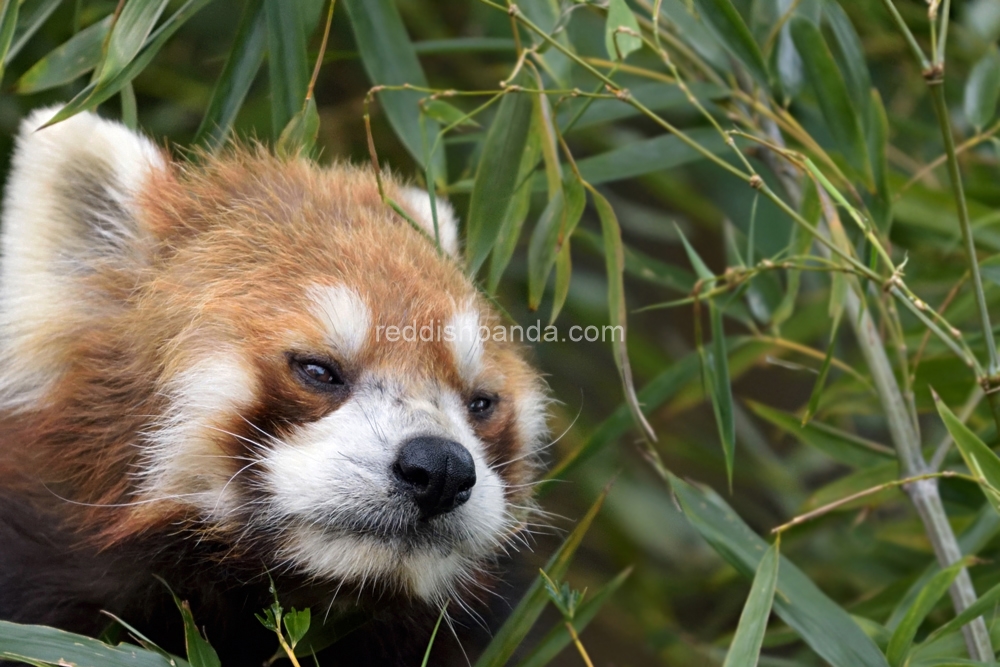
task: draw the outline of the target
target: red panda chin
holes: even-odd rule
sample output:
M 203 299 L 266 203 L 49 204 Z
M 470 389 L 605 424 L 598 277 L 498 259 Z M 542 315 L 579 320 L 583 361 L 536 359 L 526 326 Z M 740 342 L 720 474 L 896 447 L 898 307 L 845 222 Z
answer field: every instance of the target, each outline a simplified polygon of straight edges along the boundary
M 34 113 L 21 128 L 3 203 L 0 275 L 0 425 L 6 436 L 0 446 L 0 535 L 16 533 L 24 545 L 0 544 L 0 565 L 12 566 L 74 609 L 138 609 L 158 567 L 183 580 L 204 566 L 215 572 L 198 596 L 238 595 L 242 584 L 276 574 L 314 593 L 299 604 L 329 605 L 336 590 L 369 591 L 437 605 L 483 584 L 484 569 L 523 527 L 538 448 L 545 437 L 546 388 L 515 345 L 481 336 L 501 322 L 460 269 L 455 216 L 445 202 L 436 202 L 439 249 L 426 237 L 435 230 L 428 196 L 385 176 L 387 193 L 402 204 L 427 234 L 417 231 L 382 201 L 373 174 L 344 164 L 321 168 L 304 160 L 279 160 L 257 146 L 178 165 L 142 136 L 88 113 L 37 131 L 55 110 Z M 53 540 L 99 575 L 86 595 L 51 564 L 31 562 L 32 546 Z M 0 587 L 0 616 L 13 617 L 16 606 Z M 124 558 L 143 563 L 132 575 L 119 569 Z

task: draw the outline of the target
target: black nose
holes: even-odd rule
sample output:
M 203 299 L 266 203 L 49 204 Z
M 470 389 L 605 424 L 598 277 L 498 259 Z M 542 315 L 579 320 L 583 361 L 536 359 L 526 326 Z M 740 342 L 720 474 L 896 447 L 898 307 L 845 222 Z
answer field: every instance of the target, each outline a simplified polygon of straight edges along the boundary
M 425 519 L 450 511 L 468 500 L 476 480 L 475 465 L 470 452 L 458 443 L 437 437 L 417 437 L 408 441 L 403 445 L 393 468 L 394 473 L 405 492 L 409 494 L 420 509 L 421 517 Z

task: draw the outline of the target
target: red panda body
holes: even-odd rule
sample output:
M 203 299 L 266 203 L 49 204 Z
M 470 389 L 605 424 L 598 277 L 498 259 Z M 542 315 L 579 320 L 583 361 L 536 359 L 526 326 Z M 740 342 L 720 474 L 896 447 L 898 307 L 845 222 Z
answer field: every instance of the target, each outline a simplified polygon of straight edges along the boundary
M 467 601 L 489 584 L 490 563 L 523 525 L 536 449 L 545 436 L 545 389 L 517 348 L 479 335 L 500 322 L 457 263 L 455 222 L 447 204 L 438 201 L 436 226 L 427 195 L 385 179 L 387 193 L 405 207 L 423 234 L 383 203 L 372 172 L 348 166 L 321 168 L 304 160 L 279 160 L 256 148 L 174 165 L 146 139 L 88 113 L 36 132 L 52 112 L 42 110 L 26 121 L 18 140 L 3 207 L 0 302 L 0 618 L 97 634 L 112 612 L 173 647 L 182 638 L 178 615 L 158 575 L 190 602 L 226 665 L 258 664 L 276 648 L 252 615 L 269 603 L 268 578 L 272 576 L 285 606 L 313 607 L 313 618 L 359 610 L 374 620 L 333 648 L 342 655 L 405 664 L 421 653 L 438 610 L 448 599 Z M 398 335 L 406 326 L 436 332 L 430 339 Z

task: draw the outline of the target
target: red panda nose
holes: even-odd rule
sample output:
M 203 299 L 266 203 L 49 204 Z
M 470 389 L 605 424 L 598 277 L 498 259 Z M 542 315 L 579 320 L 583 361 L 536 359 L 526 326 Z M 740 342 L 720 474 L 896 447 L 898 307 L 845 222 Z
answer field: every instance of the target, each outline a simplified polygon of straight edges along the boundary
M 419 508 L 422 519 L 428 519 L 440 514 L 448 512 L 466 502 L 476 481 L 475 463 L 469 451 L 458 443 L 438 437 L 423 436 L 414 438 L 404 443 L 393 467 L 393 471 L 402 488 L 413 500 Z

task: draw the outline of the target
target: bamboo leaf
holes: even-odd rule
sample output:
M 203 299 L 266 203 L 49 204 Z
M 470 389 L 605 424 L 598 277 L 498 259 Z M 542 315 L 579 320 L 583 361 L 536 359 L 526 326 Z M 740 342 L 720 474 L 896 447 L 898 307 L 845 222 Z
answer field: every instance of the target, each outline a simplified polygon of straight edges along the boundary
M 102 45 L 110 27 L 112 17 L 108 16 L 82 30 L 34 64 L 16 83 L 15 89 L 18 94 L 29 94 L 45 90 L 71 82 L 97 66 L 101 59 Z
M 886 653 L 886 657 L 892 667 L 898 667 L 902 665 L 909 651 L 920 625 L 937 603 L 946 593 L 957 575 L 968 563 L 964 560 L 952 565 L 933 576 L 921 590 L 905 614 L 890 638 Z
M 467 113 L 440 99 L 428 99 L 423 101 L 421 106 L 422 110 L 428 117 L 433 119 L 444 125 L 454 125 L 457 127 L 476 128 L 481 126 L 473 118 L 467 117 Z
M 579 222 L 586 204 L 586 195 L 584 187 L 575 176 L 569 176 L 543 212 L 532 234 L 528 250 L 528 261 L 529 309 L 536 310 L 540 304 L 550 274 L 561 248 L 571 235 Z
M 45 626 L 16 624 L 0 620 L 0 659 L 59 665 L 72 664 L 78 667 L 190 667 L 186 661 L 175 657 L 171 660 L 154 651 L 127 644 L 112 646 L 95 639 Z
M 275 149 L 278 154 L 284 156 L 292 156 L 300 154 L 310 154 L 315 144 L 320 124 L 320 120 L 314 97 L 309 97 L 305 102 L 302 108 L 289 122 L 280 135 L 276 143 Z
M 245 7 L 224 67 L 215 85 L 207 108 L 195 136 L 194 142 L 216 149 L 221 146 L 228 136 L 238 113 L 262 64 L 267 44 L 267 21 L 264 9 L 264 0 L 249 0 Z
M 1000 52 L 994 44 L 974 66 L 971 71 L 965 85 L 963 108 L 969 124 L 978 131 L 990 123 L 996 114 L 997 103 L 1000 96 Z
M 828 597 L 789 560 L 781 558 L 773 610 L 821 657 L 835 667 L 887 667 L 888 663 L 873 641 L 867 636 L 849 614 Z M 759 566 L 768 547 L 714 491 L 695 486 L 667 473 L 669 482 L 688 520 L 718 553 L 745 577 L 751 578 Z
M 983 594 L 972 604 L 951 620 L 930 632 L 921 644 L 919 648 L 929 647 L 943 637 L 950 633 L 959 631 L 962 627 L 974 619 L 986 613 L 993 611 L 1000 602 L 1000 585 L 999 583 Z
M 631 574 L 632 568 L 628 567 L 603 586 L 577 608 L 573 616 L 572 623 L 574 629 L 578 634 L 583 632 L 599 611 Z M 551 662 L 572 640 L 568 630 L 563 622 L 558 622 L 548 634 L 543 637 L 527 657 L 519 663 L 518 667 L 543 667 Z
M 163 46 L 183 24 L 211 0 L 188 0 L 152 33 L 146 45 L 136 58 L 130 61 L 119 74 L 102 87 L 98 87 L 94 81 L 72 99 L 48 122 L 46 126 L 54 125 L 84 110 L 92 109 L 115 94 L 148 66 L 153 58 Z
M 549 598 L 544 585 L 544 578 L 538 576 L 503 625 L 496 633 L 484 652 L 476 662 L 474 667 L 502 667 L 521 644 L 547 604 Z M 568 569 L 573 557 L 583 538 L 603 504 L 610 487 L 606 487 L 543 569 L 553 579 L 562 579 Z
M 510 198 L 517 185 L 517 178 L 531 123 L 532 103 L 529 95 L 514 92 L 506 94 L 501 101 L 495 118 L 487 134 L 477 170 L 469 207 L 466 242 L 466 253 L 468 270 L 471 275 L 475 275 L 495 244 L 503 224 Z
M 805 18 L 796 16 L 791 19 L 790 28 L 795 45 L 803 61 L 808 77 L 815 92 L 823 117 L 836 145 L 845 155 L 848 161 L 864 178 L 866 182 L 872 183 L 872 175 L 867 149 L 858 119 L 858 113 L 852 105 L 849 92 L 832 54 L 819 28 Z
M 266 18 L 269 69 L 271 94 L 272 123 L 274 135 L 280 135 L 296 115 L 301 112 L 309 83 L 310 67 L 307 51 L 307 38 L 302 3 L 283 0 L 264 0 L 264 10 Z
M 18 0 L 0 0 L 0 80 L 2 80 L 5 64 L 7 59 L 7 55 L 11 45 L 17 23 L 19 6 Z
M 96 83 L 98 91 L 115 79 L 136 56 L 142 48 L 169 1 L 170 0 L 129 0 L 123 7 L 119 16 L 112 26 L 104 57 L 98 71 Z
M 711 399 L 726 463 L 727 477 L 731 489 L 733 475 L 735 452 L 735 423 L 732 391 L 721 309 L 713 300 L 709 305 L 712 339 L 712 351 L 709 358 L 712 377 L 711 388 Z
M 780 561 L 777 543 L 771 545 L 760 561 L 732 643 L 726 657 L 723 667 L 756 667 L 758 660 L 772 606 L 778 578 Z
M 837 2 L 828 2 L 823 5 L 823 14 L 831 29 L 840 57 L 837 61 L 841 66 L 852 103 L 862 118 L 867 112 L 872 85 L 862 43 L 848 16 L 842 7 Z
M 815 383 L 805 412 L 800 423 L 804 426 L 809 423 L 818 410 L 819 402 L 822 396 L 833 358 L 834 347 L 836 342 L 836 336 L 840 323 L 842 311 L 839 311 L 833 320 L 830 333 L 828 346 Z
M 552 308 L 549 323 L 554 325 L 568 297 L 572 274 L 571 239 L 567 238 L 560 249 L 556 258 L 556 272 Z
M 629 54 L 642 48 L 642 40 L 637 36 L 640 32 L 639 26 L 635 17 L 624 0 L 610 0 L 605 27 L 605 46 L 610 60 L 625 60 Z M 636 34 L 619 31 L 619 28 L 624 28 Z
M 814 421 L 802 426 L 801 420 L 792 415 L 753 401 L 747 401 L 747 405 L 759 416 L 794 437 L 802 443 L 818 449 L 837 461 L 853 467 L 863 468 L 879 464 L 895 457 L 893 450 L 881 444 L 858 437 L 835 428 Z
M 364 67 L 372 84 L 395 86 L 407 84 L 422 87 L 427 87 L 427 80 L 405 28 L 395 3 L 390 0 L 344 0 Z M 378 95 L 392 128 L 414 158 L 423 167 L 427 167 L 420 126 L 419 102 L 425 94 L 415 91 L 384 91 Z M 432 158 L 432 168 L 436 178 L 443 182 L 448 178 L 444 152 L 438 150 Z M 427 135 L 433 138 L 439 129 L 436 123 L 429 122 L 426 129 Z
M 18 55 L 23 48 L 48 19 L 61 3 L 63 0 L 38 0 L 30 4 L 22 0 L 18 24 L 11 43 L 5 57 L 0 60 L 5 65 Z
M 166 587 L 181 614 L 184 628 L 187 657 L 191 667 L 221 667 L 221 663 L 215 650 L 206 640 L 201 633 L 193 616 L 189 603 L 180 599 L 170 588 L 164 580 L 160 579 L 161 583 Z
M 619 334 L 613 334 L 613 354 L 623 386 L 626 401 L 635 424 L 639 426 L 645 438 L 650 441 L 656 442 L 655 433 L 643 414 L 636 392 L 632 375 L 627 346 L 627 317 L 624 286 L 624 254 L 620 226 L 613 209 L 603 196 L 588 184 L 600 221 L 605 248 L 605 259 L 608 284 L 608 305 L 611 326 L 618 328 Z
M 769 78 L 764 58 L 748 27 L 730 0 L 695 0 L 702 17 L 715 34 L 721 43 L 748 71 L 762 87 L 769 88 Z
M 996 511 L 1000 513 L 1000 458 L 946 406 L 935 391 L 934 398 L 938 412 L 972 474 L 980 480 L 980 485 L 987 499 Z
M 889 141 L 889 124 L 887 114 L 877 89 L 872 88 L 870 93 L 871 97 L 865 125 L 866 142 L 871 160 L 875 187 L 875 191 L 869 205 L 876 227 L 883 236 L 888 237 L 891 227 L 893 212 L 893 197 L 889 184 L 889 171 L 887 153 Z
M 705 159 L 705 157 L 673 135 L 663 135 L 631 143 L 603 153 L 578 160 L 578 166 L 583 180 L 593 185 L 627 179 L 673 168 Z M 729 150 L 724 141 L 714 129 L 701 128 L 688 131 L 687 135 L 712 153 L 719 154 Z

